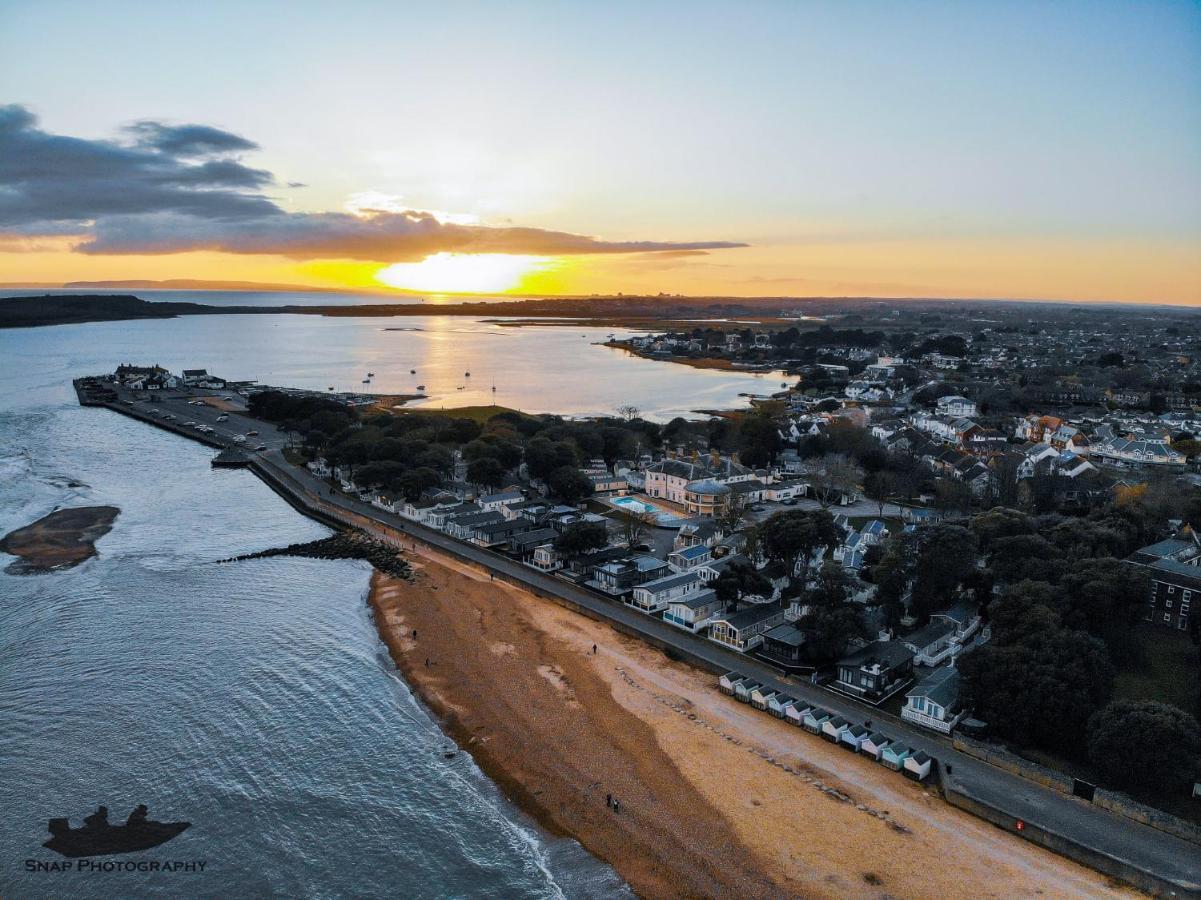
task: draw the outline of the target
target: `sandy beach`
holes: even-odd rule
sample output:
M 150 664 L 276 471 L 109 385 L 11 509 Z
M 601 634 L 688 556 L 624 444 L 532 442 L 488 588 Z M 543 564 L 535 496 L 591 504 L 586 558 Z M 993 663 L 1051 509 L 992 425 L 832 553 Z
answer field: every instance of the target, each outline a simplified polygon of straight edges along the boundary
M 454 737 L 509 796 L 554 832 L 570 835 L 613 866 L 641 896 L 852 897 L 931 897 L 1118 896 L 1132 893 L 1103 876 L 1016 838 L 945 804 L 933 790 L 911 782 L 720 694 L 711 676 L 667 659 L 660 651 L 418 544 L 407 556 L 415 571 L 409 582 L 373 576 L 371 600 L 383 638 L 406 678 Z M 605 805 L 608 794 L 620 801 L 620 812 Z

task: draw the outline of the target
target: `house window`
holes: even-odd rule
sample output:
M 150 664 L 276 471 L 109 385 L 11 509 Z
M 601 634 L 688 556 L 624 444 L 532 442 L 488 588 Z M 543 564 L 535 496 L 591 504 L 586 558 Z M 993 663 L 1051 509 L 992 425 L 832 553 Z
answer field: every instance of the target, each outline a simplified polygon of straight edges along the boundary
M 1175 592 L 1175 586 L 1173 585 L 1168 585 L 1168 593 L 1170 594 L 1174 594 Z
M 1169 598 L 1165 600 L 1165 608 L 1170 610 L 1173 606 L 1173 600 Z
M 1171 614 L 1169 613 L 1164 613 L 1163 617 L 1163 621 L 1166 623 L 1170 623 L 1171 619 Z
M 1188 626 L 1188 617 L 1184 615 L 1181 615 L 1178 620 L 1178 628 L 1181 630 L 1186 630 Z

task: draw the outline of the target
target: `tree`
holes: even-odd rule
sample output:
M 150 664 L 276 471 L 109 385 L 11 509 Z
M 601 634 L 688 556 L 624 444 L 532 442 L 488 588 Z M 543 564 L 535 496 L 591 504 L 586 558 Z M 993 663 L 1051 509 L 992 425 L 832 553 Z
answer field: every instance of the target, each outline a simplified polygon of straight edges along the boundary
M 608 541 L 607 530 L 603 523 L 585 522 L 577 522 L 566 527 L 553 542 L 555 550 L 562 556 L 569 558 L 574 558 L 588 552 L 605 546 Z
M 862 636 L 863 628 L 858 612 L 851 606 L 843 605 L 836 607 L 820 607 L 813 610 L 801 620 L 800 627 L 805 631 L 807 638 L 806 649 L 811 658 L 816 661 L 827 661 L 836 659 L 844 655 L 851 638 Z
M 803 589 L 807 584 L 812 558 L 821 547 L 832 551 L 842 541 L 842 535 L 829 513 L 824 510 L 811 511 L 791 510 L 773 515 L 758 527 L 758 538 L 761 549 L 768 559 L 779 562 L 792 580 L 799 573 L 799 584 Z
M 866 475 L 864 479 L 864 492 L 867 497 L 876 501 L 878 508 L 879 517 L 884 517 L 884 509 L 887 499 L 896 491 L 896 476 L 887 470 L 881 469 Z
M 472 461 L 467 468 L 467 479 L 473 483 L 485 487 L 497 487 L 504 481 L 506 470 L 495 458 L 485 456 Z
M 726 605 L 727 611 L 736 611 L 738 604 L 743 597 L 750 595 L 770 597 L 773 589 L 771 582 L 761 573 L 751 565 L 741 562 L 732 562 L 711 584 L 719 601 Z
M 844 605 L 851 594 L 851 585 L 849 577 L 841 564 L 833 560 L 827 560 L 820 567 L 814 585 L 805 595 L 805 601 L 812 608 L 835 608 Z
M 863 469 L 845 454 L 829 453 L 821 457 L 817 464 L 817 477 L 813 479 L 812 486 L 819 503 L 824 510 L 842 495 L 853 494 L 858 488 L 863 478 Z
M 569 505 L 575 505 L 593 493 L 594 487 L 590 479 L 573 466 L 563 466 L 551 472 L 546 482 L 552 493 L 565 503 Z
M 963 680 L 965 698 L 975 706 L 975 716 L 984 719 L 997 734 L 1020 745 L 1041 747 L 1071 756 L 1081 756 L 1081 739 L 1091 715 L 1111 699 L 1114 671 L 1103 643 L 1085 632 L 1051 627 L 1023 639 L 1020 643 L 1004 646 L 994 640 L 957 661 Z
M 656 523 L 655 513 L 622 509 L 617 516 L 617 520 L 621 527 L 622 538 L 627 547 L 632 547 L 636 544 L 641 542 L 643 538 Z
M 958 587 L 975 570 L 978 547 L 975 534 L 966 528 L 954 525 L 940 524 L 923 532 L 912 590 L 911 614 L 921 617 L 945 606 L 955 598 Z
M 726 495 L 725 503 L 718 508 L 715 515 L 715 523 L 727 534 L 732 534 L 738 531 L 742 524 L 747 506 L 747 499 L 745 494 L 737 493 L 731 493 Z
M 525 448 L 525 460 L 529 477 L 544 480 L 556 469 L 566 466 L 574 465 L 577 461 L 575 451 L 569 444 L 561 442 L 553 442 L 544 437 L 534 437 Z
M 639 407 L 631 404 L 626 404 L 617 407 L 617 411 L 620 416 L 628 422 L 632 422 L 637 418 L 640 411 Z
M 753 468 L 772 465 L 783 446 L 777 423 L 763 411 L 743 418 L 739 427 L 742 449 L 740 453 L 740 461 L 745 465 Z
M 1184 792 L 1201 774 L 1201 727 L 1193 716 L 1175 706 L 1155 701 L 1118 700 L 1096 712 L 1089 720 L 1087 729 L 1089 761 L 1107 783 L 1123 788 L 1171 793 Z

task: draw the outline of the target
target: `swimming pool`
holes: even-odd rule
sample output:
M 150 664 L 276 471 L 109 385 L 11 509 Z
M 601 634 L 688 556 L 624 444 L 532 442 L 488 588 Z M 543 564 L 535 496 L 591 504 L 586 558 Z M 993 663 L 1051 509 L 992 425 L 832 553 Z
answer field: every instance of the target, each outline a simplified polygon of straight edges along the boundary
M 655 524 L 660 527 L 679 527 L 685 520 L 672 512 L 648 503 L 631 496 L 620 496 L 618 497 L 606 498 L 605 502 L 618 509 L 638 514 L 648 514 L 654 516 Z

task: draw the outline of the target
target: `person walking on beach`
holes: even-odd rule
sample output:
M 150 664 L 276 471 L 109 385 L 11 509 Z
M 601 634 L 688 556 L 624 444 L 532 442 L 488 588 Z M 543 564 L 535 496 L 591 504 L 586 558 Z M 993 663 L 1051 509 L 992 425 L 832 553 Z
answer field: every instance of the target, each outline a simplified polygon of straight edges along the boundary
M 418 634 L 416 629 L 412 629 L 412 637 L 415 641 L 416 640 Z
M 607 808 L 612 808 L 613 801 L 612 794 L 608 793 L 606 796 L 606 804 Z
M 592 654 L 595 655 L 597 654 L 597 645 L 593 643 L 592 648 Z
M 613 801 L 613 811 L 618 814 L 620 810 L 620 804 L 619 800 L 615 799 Z

